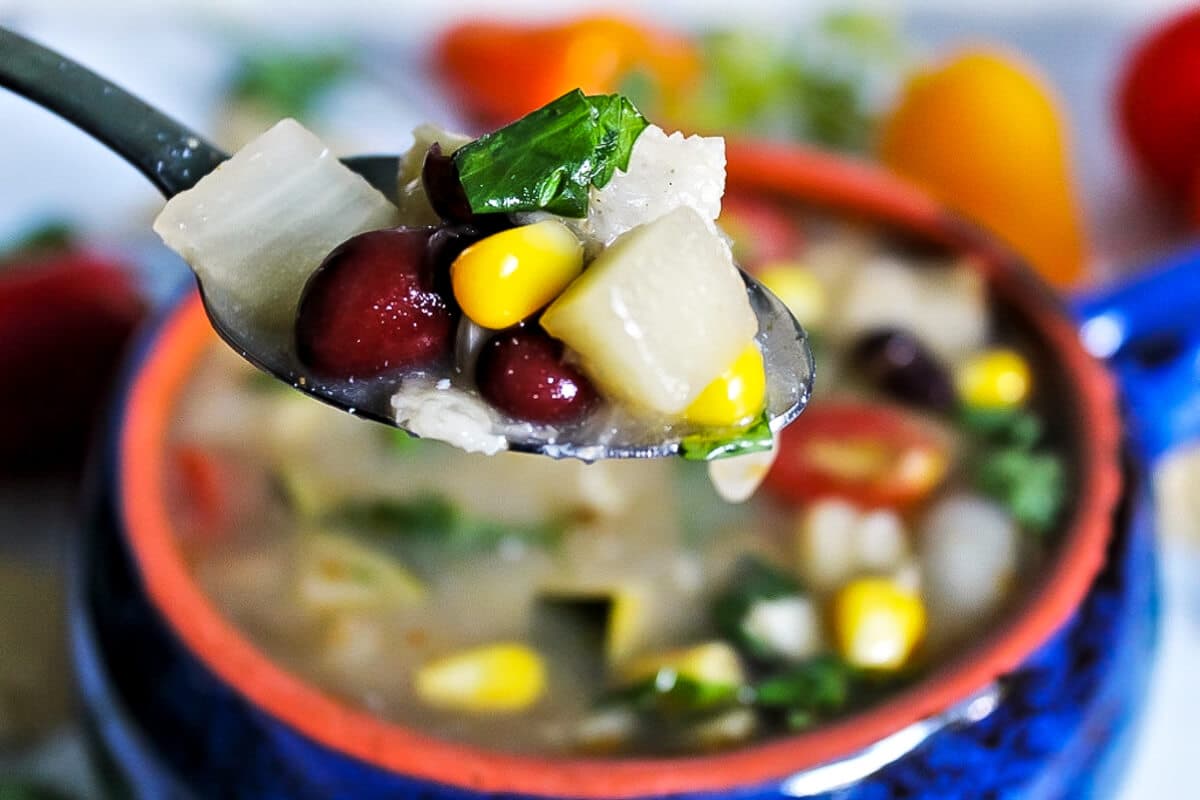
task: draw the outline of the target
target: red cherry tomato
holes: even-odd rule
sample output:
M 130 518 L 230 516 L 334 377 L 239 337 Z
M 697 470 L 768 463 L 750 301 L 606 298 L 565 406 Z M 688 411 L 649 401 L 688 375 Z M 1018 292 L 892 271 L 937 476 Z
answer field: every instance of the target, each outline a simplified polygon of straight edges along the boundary
M 1200 9 L 1193 9 L 1172 18 L 1145 37 L 1136 48 L 1125 70 L 1119 89 L 1118 109 L 1125 136 L 1135 159 L 1145 173 L 1177 200 L 1185 200 L 1195 184 L 1200 167 Z
M 750 195 L 729 193 L 723 198 L 720 225 L 733 240 L 734 255 L 740 266 L 750 270 L 769 262 L 793 259 L 799 255 L 803 241 L 798 221 L 777 203 Z
M 892 507 L 904 509 L 927 497 L 944 478 L 951 457 L 948 435 L 932 423 L 892 406 L 861 402 L 817 403 L 809 407 L 802 416 L 782 433 L 779 452 L 764 485 L 771 494 L 787 502 L 801 503 L 825 497 L 839 497 L 864 508 Z

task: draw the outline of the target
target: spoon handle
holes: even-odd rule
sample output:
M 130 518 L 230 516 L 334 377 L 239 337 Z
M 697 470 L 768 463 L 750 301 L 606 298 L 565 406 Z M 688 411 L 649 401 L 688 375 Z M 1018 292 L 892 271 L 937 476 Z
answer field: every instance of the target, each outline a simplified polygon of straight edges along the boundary
M 228 156 L 197 134 L 81 65 L 5 28 L 0 27 L 0 84 L 62 117 L 107 146 L 140 171 L 167 197 L 188 189 Z

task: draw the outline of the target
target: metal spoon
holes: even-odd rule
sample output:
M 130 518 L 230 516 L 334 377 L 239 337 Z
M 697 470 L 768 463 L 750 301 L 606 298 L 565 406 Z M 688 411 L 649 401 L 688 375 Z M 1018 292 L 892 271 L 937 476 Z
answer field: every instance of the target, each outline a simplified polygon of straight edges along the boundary
M 190 188 L 229 156 L 202 137 L 79 64 L 6 29 L 0 27 L 0 84 L 67 120 L 106 145 L 142 173 L 168 198 Z M 291 347 L 265 347 L 248 331 L 240 330 L 220 310 L 227 307 L 220 296 L 220 287 L 199 285 L 209 319 L 220 337 L 257 367 L 313 397 L 351 413 L 396 426 L 389 397 L 395 384 L 315 380 L 296 360 Z M 772 430 L 776 432 L 799 416 L 809 398 L 815 368 L 805 332 L 783 304 L 755 279 L 742 272 L 751 303 L 759 322 L 759 335 L 768 373 L 768 413 Z M 505 430 L 511 450 L 582 459 L 658 457 L 677 454 L 687 429 L 632 425 L 614 416 L 614 428 L 593 424 L 564 429 L 509 425 Z M 341 160 L 387 196 L 395 198 L 399 156 L 358 156 Z

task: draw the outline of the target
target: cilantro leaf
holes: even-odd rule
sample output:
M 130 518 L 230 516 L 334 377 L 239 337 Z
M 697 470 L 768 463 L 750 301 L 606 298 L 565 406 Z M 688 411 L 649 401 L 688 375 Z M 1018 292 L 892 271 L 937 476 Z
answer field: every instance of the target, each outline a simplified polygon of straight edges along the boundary
M 746 428 L 732 432 L 725 430 L 695 434 L 683 438 L 680 444 L 679 453 L 685 459 L 695 461 L 707 461 L 769 450 L 774 444 L 768 415 L 765 411 L 756 421 Z
M 1066 487 L 1062 460 L 1056 454 L 1031 452 L 1025 448 L 1011 447 L 993 451 L 982 457 L 975 469 L 975 481 L 979 489 L 1005 506 L 1019 523 L 1034 531 L 1045 532 L 1051 528 L 1064 502 Z
M 512 123 L 463 146 L 452 156 L 473 213 L 489 213 L 543 210 L 569 217 L 586 217 L 589 188 L 606 186 L 616 169 L 626 169 L 634 142 L 649 123 L 625 97 L 616 94 L 587 96 L 577 89 Z
M 819 717 L 841 711 L 849 701 L 854 676 L 850 667 L 833 656 L 819 656 L 761 681 L 755 688 L 755 703 L 760 707 L 786 709 L 790 712 L 802 712 Z

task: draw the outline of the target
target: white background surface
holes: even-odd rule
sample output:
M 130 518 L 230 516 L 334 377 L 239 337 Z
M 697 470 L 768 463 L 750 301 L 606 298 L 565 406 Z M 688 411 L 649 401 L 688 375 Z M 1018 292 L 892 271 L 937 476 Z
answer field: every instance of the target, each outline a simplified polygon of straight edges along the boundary
M 408 56 L 391 56 L 389 92 L 341 99 L 345 116 L 371 122 L 358 131 L 365 149 L 395 151 L 405 146 L 412 121 L 439 116 L 419 69 L 419 54 L 430 33 L 450 19 L 480 11 L 524 16 L 552 6 L 559 13 L 583 7 L 626 8 L 677 25 L 729 22 L 729 2 L 555 3 L 522 0 L 432 3 L 352 1 L 287 3 L 285 13 L 277 3 L 128 1 L 103 3 L 0 1 L 0 24 L 18 25 L 201 130 L 213 119 L 217 85 L 228 69 L 227 51 L 213 42 L 238 40 L 242 26 L 271 36 L 302 37 L 314 31 L 385 32 L 388 38 L 408 43 Z M 1111 126 L 1111 88 L 1123 51 L 1135 33 L 1166 10 L 1187 5 L 1176 0 L 1024 0 L 988 3 L 924 0 L 920 2 L 868 4 L 895 13 L 931 49 L 962 39 L 1007 41 L 1033 57 L 1058 87 L 1070 111 L 1077 166 L 1104 273 L 1124 272 L 1164 246 L 1153 208 L 1136 190 Z M 159 198 L 141 177 L 71 127 L 11 96 L 0 95 L 0 239 L 22 227 L 37 212 L 65 211 L 99 235 L 119 239 L 144 227 Z M 1195 549 L 1179 537 L 1166 543 L 1163 562 L 1165 591 L 1163 641 L 1147 713 L 1147 723 L 1122 800 L 1194 798 L 1195 725 L 1200 714 L 1200 576 Z M 737 23 L 777 26 L 786 19 L 842 4 L 738 0 Z

